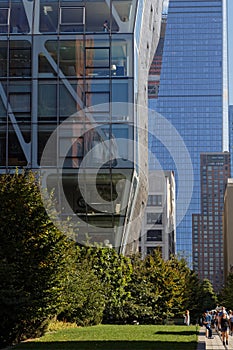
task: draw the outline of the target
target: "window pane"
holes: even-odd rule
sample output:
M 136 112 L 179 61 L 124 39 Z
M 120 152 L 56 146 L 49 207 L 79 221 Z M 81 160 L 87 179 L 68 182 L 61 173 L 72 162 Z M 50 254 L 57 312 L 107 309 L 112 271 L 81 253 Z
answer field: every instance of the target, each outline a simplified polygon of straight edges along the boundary
M 85 23 L 84 18 L 84 8 L 82 7 L 63 7 L 60 9 L 61 13 L 60 18 L 60 22 L 62 25 L 79 24 L 83 24 Z
M 162 241 L 162 230 L 148 230 L 147 233 L 147 241 Z
M 10 41 L 10 54 L 9 52 L 10 57 L 9 61 L 10 65 L 10 76 L 31 76 L 31 50 L 30 43 L 26 41 Z
M 86 48 L 86 56 L 88 59 L 88 61 L 86 61 L 86 68 L 104 67 L 109 68 L 110 63 L 109 52 L 109 48 Z
M 43 0 L 45 1 L 41 1 L 40 12 L 40 31 L 43 32 L 55 33 L 57 32 L 58 22 L 58 2 L 48 1 Z

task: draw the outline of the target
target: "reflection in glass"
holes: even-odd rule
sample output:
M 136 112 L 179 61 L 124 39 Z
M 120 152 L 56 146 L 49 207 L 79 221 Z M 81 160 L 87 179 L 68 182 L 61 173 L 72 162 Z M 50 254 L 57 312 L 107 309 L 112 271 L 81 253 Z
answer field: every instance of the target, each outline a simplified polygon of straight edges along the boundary
M 39 82 L 38 89 L 38 114 L 39 120 L 45 120 L 52 121 L 52 119 L 55 123 L 57 119 L 57 88 L 55 83 Z
M 9 61 L 10 69 L 10 76 L 31 76 L 31 44 L 27 41 L 10 41 Z
M 57 126 L 56 124 L 39 124 L 38 127 L 38 163 L 40 164 L 42 154 L 46 144 L 52 133 L 53 133 Z M 55 161 L 57 156 L 56 149 L 56 145 L 52 145 L 51 148 L 50 152 L 47 159 L 44 156 L 43 161 L 43 165 L 49 165 L 54 164 L 54 159 Z
M 0 8 L 0 33 L 6 33 L 8 32 L 9 20 L 9 9 L 7 8 Z
M 21 33 L 28 33 L 30 29 L 29 26 L 28 21 L 26 16 L 24 7 L 21 0 L 11 1 L 10 21 L 10 32 L 14 34 Z
M 72 6 L 68 7 L 61 7 L 60 10 L 60 32 L 83 32 L 84 28 L 85 20 L 85 8 L 83 7 L 77 7 Z
M 65 159 L 64 167 L 71 167 L 76 168 L 80 166 L 82 160 L 87 168 L 104 167 L 132 168 L 133 150 L 133 128 L 126 124 L 118 124 L 110 126 L 108 123 L 95 128 L 91 128 L 87 131 L 79 129 L 81 124 L 74 123 L 71 127 L 73 131 L 73 136 L 67 137 L 66 143 L 69 144 L 72 150 L 69 154 L 68 159 Z M 83 141 L 83 154 L 85 157 L 83 160 L 77 154 L 79 139 L 82 134 Z M 72 162 L 70 161 L 70 157 L 72 157 Z M 65 153 L 62 157 L 66 157 Z
M 51 1 L 47 1 L 43 0 L 45 1 L 41 1 L 40 12 L 40 23 L 39 27 L 41 32 L 54 33 L 58 32 L 57 31 L 58 23 L 58 2 Z
M 7 74 L 7 68 L 8 64 L 7 55 L 7 50 L 8 44 L 7 46 L 7 41 L 0 41 L 0 76 L 5 77 Z
M 86 75 L 91 77 L 96 76 L 94 77 L 101 76 L 109 76 L 110 74 L 110 51 L 109 47 L 105 48 L 98 48 L 86 47 Z
M 0 166 L 5 166 L 6 162 L 6 125 L 4 125 L 0 124 Z M 1 112 L 1 100 L 0 102 L 0 114 Z M 0 117 L 1 119 L 1 114 Z
M 14 130 L 13 126 L 9 126 L 8 139 L 9 139 L 8 144 L 8 165 L 11 166 L 24 166 L 28 163 L 27 162 L 21 147 L 16 134 Z

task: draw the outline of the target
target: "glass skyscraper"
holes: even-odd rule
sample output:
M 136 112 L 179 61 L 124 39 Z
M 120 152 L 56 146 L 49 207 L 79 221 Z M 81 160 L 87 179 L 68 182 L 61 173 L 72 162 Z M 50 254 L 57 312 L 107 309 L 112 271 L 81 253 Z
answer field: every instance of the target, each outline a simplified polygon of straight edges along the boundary
M 191 265 L 192 261 L 192 214 L 200 214 L 200 153 L 225 151 L 228 147 L 228 127 L 227 123 L 228 117 L 226 43 L 226 0 L 170 0 L 169 5 L 159 92 L 156 108 L 154 99 L 149 99 L 149 107 L 160 113 L 179 133 L 190 155 L 193 169 L 193 184 L 191 200 L 185 194 L 185 190 L 177 205 L 177 252 L 186 257 Z M 176 162 L 164 143 L 159 142 L 158 138 L 149 137 L 150 149 L 156 157 L 164 170 L 175 170 L 177 191 L 182 188 L 190 192 L 190 180 L 192 176 L 192 169 L 187 167 L 186 176 L 179 181 L 179 170 Z M 182 162 L 183 152 L 174 140 L 172 147 Z M 150 120 L 150 130 L 156 129 L 156 117 Z M 168 129 L 167 138 L 172 141 L 172 135 Z M 185 206 L 189 207 L 184 216 L 182 211 Z M 150 165 L 151 170 L 156 166 L 151 160 Z M 162 133 L 166 136 L 166 129 Z M 186 166 L 184 162 L 183 166 L 184 170 Z
M 77 220 L 79 242 L 88 235 L 92 243 L 97 242 L 114 246 L 123 253 L 128 249 L 133 251 L 140 232 L 140 213 L 146 201 L 147 194 L 145 188 L 146 177 L 139 168 L 142 159 L 146 173 L 145 156 L 140 149 L 138 140 L 145 144 L 147 140 L 147 131 L 139 134 L 138 129 L 147 126 L 147 81 L 149 69 L 159 36 L 162 8 L 162 0 L 13 0 L 0 0 L 0 173 L 19 171 L 24 168 L 36 170 L 43 168 L 42 176 L 46 173 L 44 183 L 49 190 L 53 189 L 58 202 L 60 218 L 68 215 Z M 144 110 L 137 107 L 144 106 Z

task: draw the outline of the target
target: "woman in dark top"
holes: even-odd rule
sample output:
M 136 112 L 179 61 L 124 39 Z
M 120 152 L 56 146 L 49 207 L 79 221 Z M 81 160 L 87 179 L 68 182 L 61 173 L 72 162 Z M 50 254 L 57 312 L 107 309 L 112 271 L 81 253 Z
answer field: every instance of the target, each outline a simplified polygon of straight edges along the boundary
M 223 345 L 225 345 L 225 338 L 226 340 L 226 345 L 228 345 L 228 334 L 229 320 L 226 313 L 223 313 L 221 320 L 221 329 L 222 335 Z

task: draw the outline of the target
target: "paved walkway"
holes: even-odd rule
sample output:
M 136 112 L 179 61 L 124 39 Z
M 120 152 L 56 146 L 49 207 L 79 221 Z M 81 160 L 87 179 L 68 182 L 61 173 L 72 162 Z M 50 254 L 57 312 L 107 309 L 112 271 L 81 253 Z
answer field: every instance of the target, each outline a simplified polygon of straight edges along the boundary
M 205 327 L 201 327 L 198 339 L 198 345 L 197 350 L 222 350 L 231 349 L 233 350 L 233 336 L 232 336 L 229 335 L 228 343 L 228 347 L 227 345 L 224 346 L 221 339 L 219 334 L 217 333 L 215 329 L 213 329 L 213 334 L 214 338 L 212 339 L 208 339 L 205 335 Z

